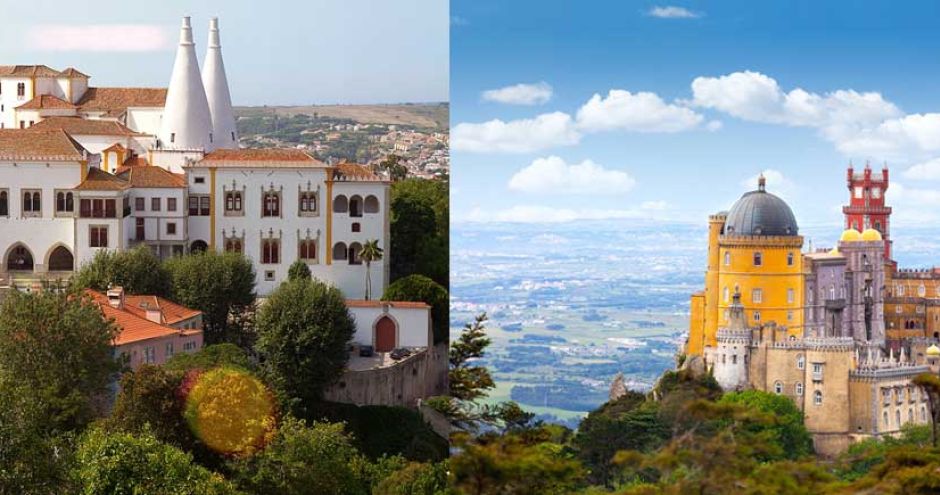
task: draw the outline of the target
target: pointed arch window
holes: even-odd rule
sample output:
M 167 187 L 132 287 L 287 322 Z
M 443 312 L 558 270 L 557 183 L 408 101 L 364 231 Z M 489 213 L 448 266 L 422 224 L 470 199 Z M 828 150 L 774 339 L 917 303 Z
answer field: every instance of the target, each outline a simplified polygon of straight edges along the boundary
M 3 188 L 0 192 L 0 216 L 9 216 L 9 191 Z
M 267 191 L 263 193 L 262 200 L 262 209 L 263 207 L 262 216 L 265 217 L 280 217 L 280 192 L 276 191 Z
M 261 246 L 262 254 L 262 264 L 276 264 L 280 263 L 280 239 L 264 239 Z
M 299 241 L 299 259 L 304 260 L 317 260 L 317 244 L 315 239 L 304 239 Z
M 38 190 L 23 190 L 23 216 L 41 216 L 41 192 Z

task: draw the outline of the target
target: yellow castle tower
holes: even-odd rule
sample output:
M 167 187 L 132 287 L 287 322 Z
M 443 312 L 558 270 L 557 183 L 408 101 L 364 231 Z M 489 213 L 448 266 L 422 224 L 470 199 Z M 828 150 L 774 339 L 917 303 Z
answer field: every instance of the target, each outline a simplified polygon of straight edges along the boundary
M 715 347 L 718 328 L 727 326 L 735 293 L 739 294 L 750 327 L 773 322 L 779 327 L 785 327 L 790 335 L 802 337 L 803 279 L 802 254 L 803 237 L 799 236 L 797 223 L 790 207 L 780 198 L 766 191 L 766 179 L 761 175 L 758 180 L 758 189 L 743 195 L 728 211 L 709 216 L 708 260 L 704 291 L 693 294 L 691 300 L 690 331 L 686 351 L 689 355 L 703 355 L 704 347 Z

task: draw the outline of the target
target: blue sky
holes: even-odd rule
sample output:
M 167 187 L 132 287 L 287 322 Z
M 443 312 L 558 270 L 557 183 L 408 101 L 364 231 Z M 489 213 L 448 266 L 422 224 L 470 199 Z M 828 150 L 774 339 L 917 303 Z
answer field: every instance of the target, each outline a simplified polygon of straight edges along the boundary
M 182 15 L 192 15 L 198 58 L 204 55 L 209 17 L 220 17 L 223 50 L 233 101 L 237 105 L 336 103 L 378 103 L 444 101 L 448 98 L 449 52 L 449 8 L 447 0 L 343 0 L 275 0 L 263 1 L 237 0 L 162 0 L 158 2 L 115 0 L 92 0 L 77 2 L 41 0 L 23 1 L 0 0 L 4 28 L 0 32 L 0 64 L 44 64 L 60 70 L 71 65 L 92 76 L 92 86 L 166 86 L 170 76 Z M 101 43 L 108 33 L 117 33 L 111 43 Z
M 612 2 L 454 0 L 451 9 L 451 65 L 453 213 L 456 221 L 558 221 L 585 218 L 651 218 L 704 223 L 708 214 L 728 207 L 744 192 L 755 187 L 757 173 L 767 171 L 768 189 L 788 199 L 802 225 L 841 224 L 840 205 L 846 201 L 845 168 L 850 159 L 860 169 L 868 159 L 878 169 L 886 159 L 893 175 L 888 199 L 895 206 L 895 226 L 940 218 L 940 146 L 940 3 L 907 1 L 902 8 L 887 2 Z

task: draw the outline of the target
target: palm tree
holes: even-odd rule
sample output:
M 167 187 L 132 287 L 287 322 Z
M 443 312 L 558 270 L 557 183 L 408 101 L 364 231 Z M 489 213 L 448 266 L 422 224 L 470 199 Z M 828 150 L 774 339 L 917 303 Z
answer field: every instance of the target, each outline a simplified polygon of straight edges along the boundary
M 366 241 L 358 254 L 359 258 L 366 263 L 366 280 L 365 299 L 368 300 L 371 298 L 371 262 L 381 260 L 383 257 L 383 249 L 378 246 L 378 239 Z

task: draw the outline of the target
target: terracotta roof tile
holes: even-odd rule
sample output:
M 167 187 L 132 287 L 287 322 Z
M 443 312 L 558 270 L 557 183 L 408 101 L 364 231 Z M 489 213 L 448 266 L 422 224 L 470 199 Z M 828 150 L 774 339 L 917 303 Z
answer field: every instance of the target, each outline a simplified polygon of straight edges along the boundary
M 120 178 L 127 180 L 131 187 L 140 188 L 181 188 L 186 187 L 186 181 L 182 175 L 172 173 L 158 166 L 130 166 L 125 168 L 122 172 L 118 174 Z
M 324 163 L 317 160 L 302 150 L 292 149 L 218 149 L 205 155 L 203 159 L 197 162 L 197 166 L 202 163 L 210 164 L 215 167 L 224 166 L 240 167 L 249 166 L 256 167 L 275 166 L 282 167 L 286 166 L 305 167 L 326 167 Z
M 126 151 L 127 148 L 123 146 L 123 145 L 119 143 L 116 143 L 103 150 L 105 152 L 122 152 Z
M 115 88 L 89 87 L 77 104 L 82 110 L 91 111 L 104 111 L 112 115 L 118 115 L 126 111 L 130 107 L 157 107 L 162 108 L 165 104 L 167 89 L 163 88 Z
M 9 66 L 0 66 L 0 76 L 23 77 L 56 77 L 62 74 L 60 72 L 44 65 L 13 65 Z
M 90 77 L 74 68 L 70 67 L 60 72 L 62 76 L 65 76 L 75 78 L 75 77 L 88 79 Z
M 87 151 L 66 133 L 61 130 L 55 129 L 44 130 L 31 128 L 26 130 L 14 129 L 0 129 L 0 159 L 11 160 L 85 160 Z
M 139 135 L 119 122 L 108 120 L 100 120 L 86 119 L 79 117 L 65 117 L 57 116 L 55 117 L 48 117 L 33 125 L 32 128 L 37 129 L 61 129 L 72 135 L 97 135 L 120 136 L 128 136 Z
M 131 168 L 136 167 L 149 166 L 147 159 L 141 156 L 137 155 L 132 155 L 125 159 L 124 163 L 119 167 L 115 170 L 115 175 L 119 175 L 125 172 Z
M 423 302 L 399 301 L 358 300 L 347 299 L 346 302 L 347 307 L 358 307 L 362 308 L 367 307 L 382 307 L 386 305 L 395 308 L 404 308 L 423 309 L 430 308 L 430 306 Z
M 333 179 L 341 181 L 383 181 L 384 179 L 375 174 L 365 166 L 347 162 L 343 162 L 334 166 Z
M 167 326 L 200 314 L 200 312 L 183 307 L 154 296 L 125 296 L 124 309 L 111 307 L 106 295 L 90 290 L 84 291 L 98 306 L 104 316 L 114 321 L 120 332 L 114 341 L 114 345 L 122 345 L 152 339 L 176 335 L 182 333 L 188 335 L 199 333 L 199 330 L 189 330 L 183 331 Z M 148 300 L 158 303 L 166 316 L 168 311 L 172 314 L 165 318 L 166 324 L 157 323 L 146 318 L 146 309 L 140 307 L 140 302 Z M 179 315 L 190 315 L 184 317 Z
M 157 308 L 161 310 L 165 324 L 172 325 L 191 318 L 201 315 L 201 311 L 188 308 L 163 298 L 157 296 L 147 295 L 126 295 L 124 309 L 137 315 L 144 318 L 146 317 L 146 312 L 148 308 Z
M 26 109 L 74 109 L 78 107 L 53 95 L 40 95 L 17 107 L 17 110 Z
M 126 189 L 128 186 L 128 182 L 122 179 L 97 168 L 90 168 L 86 178 L 74 189 L 79 190 L 102 191 L 114 191 Z

